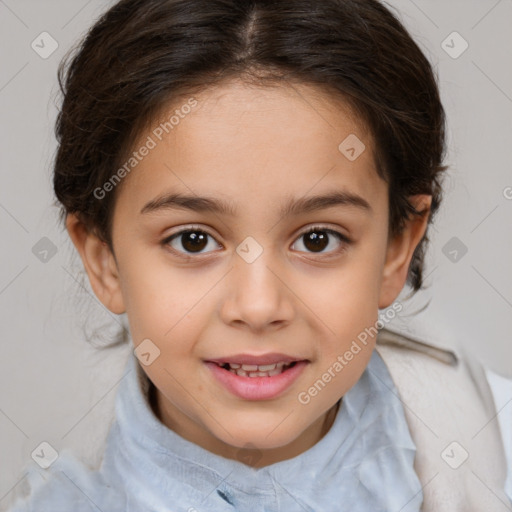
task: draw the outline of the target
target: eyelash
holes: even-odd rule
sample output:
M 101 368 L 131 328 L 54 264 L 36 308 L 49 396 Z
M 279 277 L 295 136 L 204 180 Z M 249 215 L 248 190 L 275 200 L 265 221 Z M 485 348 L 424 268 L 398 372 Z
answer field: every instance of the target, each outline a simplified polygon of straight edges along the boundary
M 160 243 L 170 250 L 170 251 L 187 260 L 196 259 L 202 256 L 205 253 L 183 253 L 172 248 L 169 243 L 176 238 L 185 233 L 194 232 L 204 233 L 214 239 L 213 235 L 198 226 L 192 226 L 177 232 L 166 238 Z M 351 240 L 343 234 L 335 230 L 320 225 L 316 225 L 299 234 L 296 240 L 298 240 L 314 231 L 321 231 L 330 235 L 334 235 L 343 244 L 341 248 L 325 254 L 340 254 L 346 250 L 346 246 L 350 244 Z M 317 253 L 311 252 L 308 254 L 316 254 L 323 255 L 323 252 Z

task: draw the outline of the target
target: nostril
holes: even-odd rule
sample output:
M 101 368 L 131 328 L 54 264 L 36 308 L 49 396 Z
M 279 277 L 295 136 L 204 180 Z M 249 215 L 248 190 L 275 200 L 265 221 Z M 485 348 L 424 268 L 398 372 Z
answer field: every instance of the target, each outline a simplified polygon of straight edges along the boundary
M 229 497 L 225 493 L 220 490 L 217 489 L 217 494 L 228 503 L 232 505 L 234 505 L 233 504 Z

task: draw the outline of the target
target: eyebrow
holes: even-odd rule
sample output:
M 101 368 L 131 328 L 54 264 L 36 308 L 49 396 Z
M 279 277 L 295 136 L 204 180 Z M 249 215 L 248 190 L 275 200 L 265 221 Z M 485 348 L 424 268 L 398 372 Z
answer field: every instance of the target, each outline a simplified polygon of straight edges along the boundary
M 236 206 L 232 203 L 217 198 L 209 197 L 192 196 L 178 193 L 170 193 L 158 197 L 145 204 L 140 213 L 143 214 L 162 210 L 183 209 L 203 213 L 212 213 L 233 216 L 237 215 Z M 312 212 L 337 206 L 355 207 L 366 213 L 372 213 L 373 211 L 368 201 L 356 194 L 345 191 L 334 191 L 326 194 L 294 199 L 290 198 L 280 210 L 280 216 L 284 218 L 289 216 Z

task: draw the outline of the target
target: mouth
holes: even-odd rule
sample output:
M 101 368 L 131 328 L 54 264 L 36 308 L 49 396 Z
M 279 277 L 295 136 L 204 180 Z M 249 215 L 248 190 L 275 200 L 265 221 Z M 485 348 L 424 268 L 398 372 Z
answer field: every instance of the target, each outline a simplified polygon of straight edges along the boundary
M 265 357 L 243 356 L 233 356 L 229 361 L 223 360 L 204 361 L 206 365 L 212 373 L 215 381 L 232 394 L 245 400 L 266 400 L 275 398 L 283 394 L 299 377 L 310 361 L 305 359 L 297 359 L 279 354 L 272 354 Z

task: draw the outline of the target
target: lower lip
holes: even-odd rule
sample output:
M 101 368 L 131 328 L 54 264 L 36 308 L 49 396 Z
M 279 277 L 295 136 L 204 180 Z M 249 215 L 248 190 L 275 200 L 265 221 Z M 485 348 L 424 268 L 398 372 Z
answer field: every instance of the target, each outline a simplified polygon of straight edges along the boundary
M 307 364 L 307 361 L 300 361 L 290 368 L 277 375 L 270 377 L 247 377 L 239 376 L 232 372 L 221 367 L 215 363 L 210 362 L 206 362 L 206 366 L 211 370 L 218 381 L 222 384 L 233 394 L 243 399 L 250 400 L 265 400 L 275 398 L 285 392 L 301 374 Z

